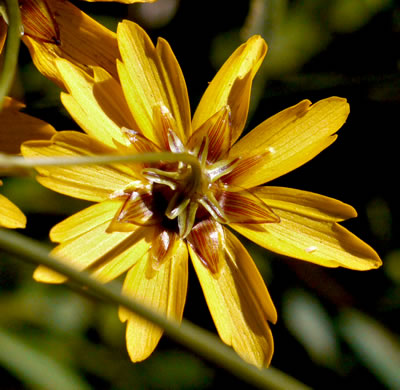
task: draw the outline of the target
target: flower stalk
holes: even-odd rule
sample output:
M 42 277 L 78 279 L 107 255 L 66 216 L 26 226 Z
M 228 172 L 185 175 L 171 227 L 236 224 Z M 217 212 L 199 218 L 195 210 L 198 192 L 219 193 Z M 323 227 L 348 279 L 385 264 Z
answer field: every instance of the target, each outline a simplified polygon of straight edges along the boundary
M 160 161 L 169 162 L 182 162 L 191 166 L 193 179 L 200 178 L 202 173 L 200 163 L 196 157 L 186 153 L 160 152 L 152 153 L 140 153 L 121 155 L 102 155 L 90 156 L 68 157 L 29 158 L 4 154 L 0 153 L 0 169 L 23 168 L 28 168 L 50 166 L 94 165 L 102 164 L 123 163 L 159 163 Z
M 180 324 L 178 322 L 169 320 L 164 316 L 133 299 L 119 293 L 115 285 L 103 285 L 85 272 L 78 271 L 53 257 L 48 255 L 48 251 L 45 247 L 34 240 L 12 231 L 0 229 L 0 247 L 9 252 L 37 264 L 41 264 L 55 271 L 64 275 L 82 287 L 86 288 L 100 298 L 115 305 L 120 305 L 161 327 L 168 336 L 206 359 L 226 369 L 234 375 L 248 383 L 263 389 L 282 390 L 305 390 L 309 388 L 295 379 L 278 370 L 271 367 L 265 370 L 261 370 L 245 362 L 229 348 L 221 343 L 215 336 L 185 320 Z
M 4 59 L 3 66 L 0 73 L 0 111 L 1 111 L 3 99 L 6 96 L 10 89 L 13 81 L 17 65 L 21 32 L 21 17 L 18 2 L 17 0 L 1 0 L 0 3 L 4 1 L 5 2 L 8 21 L 8 27 L 7 38 L 4 51 Z

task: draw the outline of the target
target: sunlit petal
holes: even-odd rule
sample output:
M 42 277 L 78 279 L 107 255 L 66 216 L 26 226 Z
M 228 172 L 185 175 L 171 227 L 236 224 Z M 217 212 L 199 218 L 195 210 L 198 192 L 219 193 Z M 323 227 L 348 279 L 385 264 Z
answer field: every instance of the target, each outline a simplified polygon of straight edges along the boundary
M 50 237 L 53 242 L 62 243 L 76 238 L 90 231 L 103 223 L 110 222 L 120 208 L 124 200 L 113 199 L 98 203 L 97 203 L 78 212 L 67 218 L 53 227 L 50 232 Z
M 219 192 L 218 201 L 226 219 L 231 223 L 275 223 L 279 222 L 279 217 L 273 213 L 270 207 L 253 193 L 246 191 L 239 192 L 223 190 Z
M 152 265 L 153 261 L 150 255 L 144 256 L 128 273 L 124 282 L 123 293 L 136 299 L 148 305 L 153 309 L 165 315 L 170 319 L 180 321 L 182 317 L 184 305 L 186 297 L 188 273 L 187 250 L 186 245 L 182 240 L 174 241 L 172 250 L 166 252 L 168 258 L 164 259 L 160 259 L 160 265 L 156 270 Z M 162 333 L 162 329 L 148 321 L 130 312 L 121 307 L 119 313 L 121 321 L 127 321 L 126 336 L 127 347 L 131 360 L 135 362 L 143 360 L 149 356 L 157 345 Z
M 55 191 L 71 196 L 92 201 L 101 201 L 106 199 L 117 190 L 121 190 L 133 183 L 133 176 L 127 168 L 120 164 L 103 166 L 97 165 L 86 165 L 45 167 L 37 168 L 40 174 L 38 177 L 39 182 Z M 107 147 L 84 134 L 76 132 L 60 132 L 53 137 L 52 141 L 33 141 L 25 143 L 21 149 L 24 156 L 29 157 L 54 157 L 58 156 L 69 157 L 112 153 L 113 149 Z
M 57 64 L 60 73 L 67 87 L 69 94 L 62 94 L 61 99 L 63 103 L 71 115 L 84 130 L 88 134 L 109 146 L 114 146 L 116 141 L 123 144 L 129 143 L 121 130 L 121 126 L 136 127 L 135 123 L 132 119 L 124 99 L 120 85 L 103 71 L 97 69 L 96 75 L 97 81 L 75 66 L 68 62 L 59 60 Z
M 239 355 L 247 361 L 260 367 L 267 366 L 271 359 L 273 352 L 273 341 L 270 329 L 267 321 L 276 322 L 277 317 L 275 308 L 263 281 L 247 251 L 233 234 L 225 229 L 225 251 L 220 260 L 220 265 L 218 273 L 214 274 L 205 266 L 193 249 L 189 246 L 190 255 L 201 284 L 206 300 L 221 339 L 227 344 L 232 346 Z
M 107 228 L 113 216 L 110 209 L 106 214 L 106 218 L 100 214 L 93 222 L 84 224 L 86 228 L 79 231 L 80 235 L 63 242 L 54 249 L 51 254 L 71 266 L 79 270 L 90 269 L 101 281 L 110 280 L 111 275 L 107 274 L 112 271 L 116 276 L 127 270 L 138 260 L 139 256 L 131 256 L 132 251 L 138 251 L 140 256 L 144 254 L 148 249 L 148 244 L 146 244 L 146 235 L 148 231 L 138 227 L 137 231 L 125 232 L 118 232 L 108 233 Z M 35 280 L 48 283 L 62 283 L 66 278 L 40 265 L 34 272 Z M 68 227 L 71 221 L 68 221 L 64 226 Z M 71 235 L 77 232 L 72 230 Z M 126 251 L 129 251 L 130 256 L 127 255 Z M 70 217 L 76 220 L 76 216 Z M 85 210 L 82 215 L 85 216 Z M 90 210 L 94 212 L 98 210 Z
M 230 116 L 231 112 L 229 106 L 224 106 L 193 133 L 188 142 L 188 146 L 189 150 L 194 150 L 200 146 L 204 138 L 208 138 L 207 161 L 210 165 L 211 164 L 217 161 L 227 153 L 231 145 L 231 121 Z
M 354 216 L 354 211 L 351 207 L 332 199 L 299 191 L 296 198 L 295 191 L 275 187 L 271 190 L 255 190 L 256 194 L 265 202 L 280 219 L 280 223 L 274 223 L 257 225 L 231 224 L 230 226 L 257 244 L 277 253 L 328 267 L 343 267 L 358 270 L 366 270 L 376 268 L 381 265 L 381 260 L 373 249 L 350 232 L 334 221 Z
M 337 138 L 335 134 L 345 122 L 349 113 L 349 106 L 344 98 L 332 97 L 320 101 L 312 105 L 309 101 L 305 100 L 273 116 L 262 123 L 234 145 L 230 152 L 232 158 L 240 156 L 249 157 L 265 153 L 264 158 L 258 160 L 257 164 L 250 170 L 234 176 L 230 183 L 248 188 L 263 184 L 269 181 L 297 168 L 313 158 L 328 146 Z M 257 172 L 256 174 L 249 172 Z
M 224 233 L 221 225 L 213 219 L 207 219 L 196 224 L 192 229 L 190 234 L 187 238 L 188 243 L 197 257 L 210 272 L 214 274 L 218 272 L 220 260 L 223 256 L 224 246 Z
M 27 36 L 23 37 L 23 41 L 27 45 L 36 66 L 44 75 L 61 86 L 64 85 L 54 61 L 62 57 L 91 74 L 90 66 L 100 66 L 113 76 L 117 78 L 115 60 L 119 55 L 115 33 L 109 30 L 77 8 L 71 2 L 62 0 L 51 0 L 51 8 L 60 33 L 60 45 L 43 42 Z
M 26 224 L 26 217 L 18 207 L 5 197 L 0 194 L 0 227 L 10 228 L 14 229 L 15 228 L 24 228 Z
M 190 113 L 186 85 L 180 68 L 167 42 L 160 38 L 156 48 L 146 33 L 137 25 L 129 21 L 125 21 L 118 26 L 118 42 L 123 62 L 118 62 L 118 70 L 124 92 L 132 113 L 143 134 L 158 145 L 163 144 L 156 129 L 153 114 L 154 107 L 161 105 L 165 106 L 172 114 L 177 124 L 177 132 L 182 140 L 186 140 L 186 134 L 190 134 Z
M 267 50 L 267 46 L 264 40 L 259 36 L 253 36 L 236 50 L 224 64 L 211 82 L 204 94 L 198 106 L 194 115 L 192 124 L 194 129 L 198 128 L 223 107 L 228 105 L 232 113 L 232 143 L 240 136 L 247 118 L 252 81 L 266 54 Z

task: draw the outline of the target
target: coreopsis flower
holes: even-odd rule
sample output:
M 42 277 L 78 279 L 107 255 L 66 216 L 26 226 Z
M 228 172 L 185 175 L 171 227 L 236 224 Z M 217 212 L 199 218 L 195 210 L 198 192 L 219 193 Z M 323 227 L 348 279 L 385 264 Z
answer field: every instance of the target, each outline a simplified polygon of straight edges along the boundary
M 103 67 L 109 72 L 116 75 L 115 64 L 115 59 L 118 55 L 115 34 L 98 23 L 76 7 L 67 0 L 19 0 L 23 30 L 23 40 L 30 52 L 33 60 L 39 71 L 52 80 L 60 85 L 60 81 L 54 61 L 58 58 L 65 58 L 88 71 L 90 66 L 94 65 Z M 3 44 L 7 30 L 7 21 L 0 15 L 0 49 Z M 151 3 L 157 0 L 101 0 L 105 1 L 115 1 L 128 4 L 139 3 Z M 85 0 L 91 2 L 96 0 Z
M 62 103 L 85 132 L 65 131 L 57 133 L 51 140 L 25 143 L 22 149 L 26 157 L 67 156 L 153 152 L 185 153 L 196 158 L 200 167 L 200 174 L 188 163 L 159 161 L 155 163 L 72 166 L 38 168 L 38 179 L 44 186 L 64 194 L 92 201 L 96 203 L 59 223 L 50 232 L 51 239 L 59 244 L 51 253 L 80 270 L 87 270 L 100 281 L 107 282 L 127 272 L 123 285 L 124 294 L 135 297 L 174 320 L 181 320 L 186 297 L 189 256 L 199 279 L 210 311 L 221 339 L 247 361 L 258 366 L 268 366 L 273 352 L 273 340 L 269 324 L 277 322 L 277 314 L 267 289 L 252 259 L 232 230 L 274 252 L 329 267 L 345 267 L 357 270 L 377 268 L 382 263 L 375 251 L 340 225 L 340 221 L 356 216 L 355 209 L 341 202 L 318 194 L 264 184 L 304 164 L 332 143 L 348 115 L 349 107 L 345 99 L 333 97 L 312 104 L 305 100 L 269 118 L 240 140 L 248 112 L 252 81 L 267 51 L 266 42 L 259 36 L 252 37 L 232 54 L 209 85 L 192 118 L 184 77 L 171 49 L 165 40 L 159 39 L 156 48 L 139 25 L 125 21 L 118 25 L 117 35 L 121 59 L 117 61 L 118 80 L 99 67 L 93 68 L 93 77 L 67 61 L 57 61 L 58 70 L 69 92 L 61 95 Z M 129 355 L 134 362 L 145 359 L 155 348 L 162 334 L 160 328 L 121 308 L 119 318 L 127 323 L 126 338 Z M 52 283 L 64 282 L 65 278 L 41 266 L 34 273 L 35 280 Z
M 55 132 L 53 127 L 39 119 L 20 112 L 24 105 L 9 97 L 5 97 L 3 103 L 0 113 L 0 152 L 8 154 L 20 154 L 20 146 L 24 141 L 38 139 L 49 139 Z M 0 227 L 13 228 L 24 228 L 26 224 L 26 217 L 20 209 L 4 196 L 0 194 Z M 0 173 L 2 171 L 0 166 Z M 0 179 L 0 186 L 2 182 Z

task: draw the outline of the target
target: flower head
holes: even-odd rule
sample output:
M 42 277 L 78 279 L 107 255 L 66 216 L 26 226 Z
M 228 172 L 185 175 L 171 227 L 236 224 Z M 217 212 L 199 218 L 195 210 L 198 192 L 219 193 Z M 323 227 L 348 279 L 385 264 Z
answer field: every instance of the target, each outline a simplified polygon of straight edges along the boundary
M 269 365 L 273 351 L 273 341 L 268 322 L 276 323 L 277 314 L 266 287 L 249 254 L 231 229 L 236 231 L 262 246 L 278 253 L 330 267 L 341 266 L 361 270 L 379 267 L 380 260 L 375 251 L 336 223 L 356 215 L 353 208 L 333 199 L 299 190 L 261 185 L 302 165 L 331 144 L 348 116 L 349 108 L 344 99 L 332 97 L 313 104 L 306 100 L 269 118 L 238 142 L 247 118 L 252 81 L 267 51 L 266 42 L 259 36 L 252 37 L 232 54 L 209 85 L 192 118 L 185 82 L 180 68 L 167 41 L 159 39 L 156 48 L 144 31 L 134 23 L 126 21 L 119 24 L 117 35 L 121 60 L 117 59 L 118 79 L 101 68 L 93 67 L 93 77 L 67 61 L 57 61 L 58 70 L 68 91 L 62 95 L 63 104 L 86 133 L 67 131 L 58 133 L 49 141 L 30 141 L 23 146 L 24 156 L 87 155 L 114 153 L 170 152 L 188 155 L 174 162 L 160 161 L 153 163 L 38 168 L 40 182 L 53 190 L 97 203 L 59 223 L 51 230 L 50 238 L 59 243 L 52 253 L 79 269 L 86 269 L 103 282 L 109 281 L 127 271 L 122 291 L 145 302 L 171 319 L 181 320 L 186 296 L 189 254 L 220 337 L 246 360 L 259 366 Z M 127 322 L 127 348 L 133 362 L 144 359 L 153 351 L 162 334 L 161 329 L 121 308 L 120 319 Z M 40 266 L 33 275 L 38 281 L 61 283 L 65 278 Z

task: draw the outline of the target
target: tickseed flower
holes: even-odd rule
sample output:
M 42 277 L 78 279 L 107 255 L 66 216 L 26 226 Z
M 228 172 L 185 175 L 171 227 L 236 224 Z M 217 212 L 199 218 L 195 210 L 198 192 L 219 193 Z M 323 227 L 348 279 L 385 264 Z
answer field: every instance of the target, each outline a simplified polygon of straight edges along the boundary
M 0 153 L 13 154 L 19 154 L 21 145 L 24 141 L 36 139 L 49 139 L 56 132 L 51 126 L 41 120 L 20 112 L 24 105 L 9 97 L 5 97 L 3 104 L 2 111 L 0 111 Z M 13 228 L 24 228 L 26 224 L 26 218 L 20 209 L 4 196 L 0 194 L 0 227 Z M 0 186 L 3 184 L 0 179 Z M 0 173 L 2 171 L 0 166 Z
M 65 58 L 86 70 L 91 66 L 100 66 L 112 73 L 115 69 L 115 59 L 118 55 L 115 34 L 107 29 L 66 0 L 19 0 L 21 14 L 23 39 L 29 50 L 36 67 L 47 77 L 60 84 L 59 79 L 54 61 L 58 58 Z M 0 13 L 0 50 L 6 37 L 8 20 L 6 14 Z M 138 3 L 151 3 L 157 0 L 114 0 L 117 2 L 129 4 Z M 91 2 L 93 0 L 85 0 Z
M 199 162 L 197 166 L 184 161 L 169 162 L 161 160 L 154 163 L 71 166 L 38 168 L 40 184 L 59 192 L 97 203 L 64 220 L 51 230 L 50 238 L 59 244 L 51 253 L 80 270 L 86 269 L 102 282 L 107 282 L 127 271 L 122 292 L 144 302 L 172 319 L 181 320 L 186 296 L 188 273 L 188 253 L 199 279 L 210 311 L 221 339 L 236 350 L 243 359 L 260 367 L 269 365 L 273 351 L 273 340 L 268 322 L 276 323 L 277 314 L 267 289 L 249 254 L 232 230 L 277 253 L 329 267 L 341 266 L 358 270 L 377 268 L 381 262 L 376 252 L 337 223 L 357 215 L 352 207 L 327 197 L 299 190 L 262 185 L 304 164 L 336 140 L 335 132 L 344 124 L 350 110 L 344 98 L 332 97 L 313 104 L 305 100 L 267 119 L 239 141 L 247 117 L 252 81 L 267 51 L 266 42 L 259 36 L 252 37 L 232 54 L 208 86 L 192 118 L 184 77 L 168 43 L 159 38 L 156 48 L 139 25 L 125 21 L 119 24 L 117 34 L 121 60 L 117 60 L 119 79 L 115 79 L 101 68 L 93 67 L 93 77 L 66 61 L 57 61 L 57 67 L 69 92 L 61 95 L 63 104 L 86 133 L 71 131 L 58 132 L 50 141 L 36 141 L 25 143 L 22 148 L 25 157 L 68 156 L 154 152 L 184 153 Z M 133 361 L 145 359 L 155 348 L 162 334 L 158 327 L 121 308 L 119 318 L 127 323 L 126 335 L 128 353 Z M 65 278 L 41 266 L 34 273 L 35 280 L 53 283 L 63 282 Z

